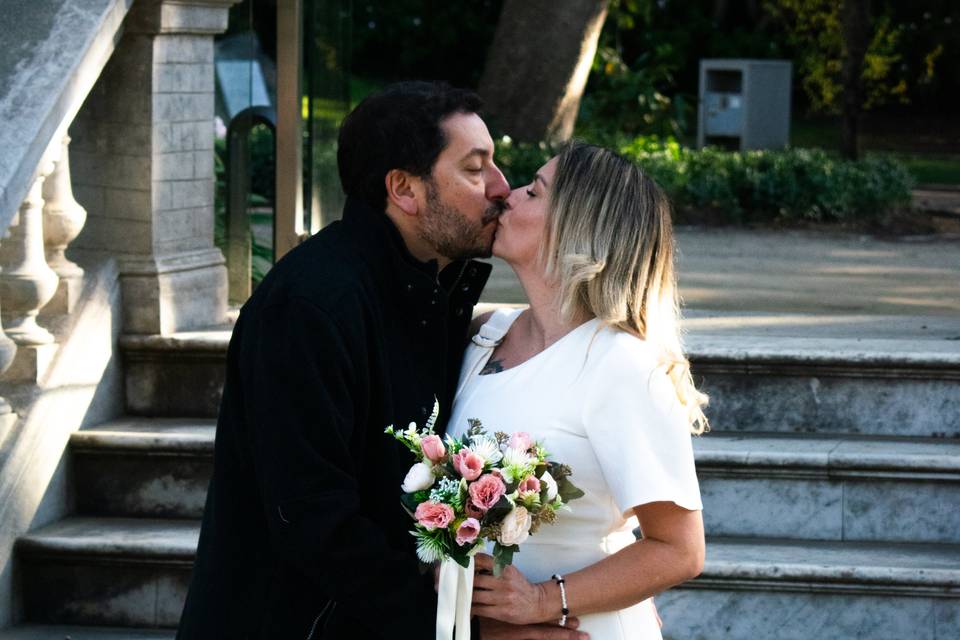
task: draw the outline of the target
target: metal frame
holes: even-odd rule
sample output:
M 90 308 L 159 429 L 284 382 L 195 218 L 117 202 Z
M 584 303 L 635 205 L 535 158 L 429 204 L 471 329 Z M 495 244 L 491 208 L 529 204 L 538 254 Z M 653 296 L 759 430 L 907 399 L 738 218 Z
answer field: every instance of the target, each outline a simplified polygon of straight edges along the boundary
M 277 110 L 276 151 L 276 208 L 274 238 L 274 261 L 278 260 L 310 234 L 304 227 L 303 214 L 303 159 L 301 70 L 303 45 L 302 19 L 303 13 L 303 0 L 277 0 Z

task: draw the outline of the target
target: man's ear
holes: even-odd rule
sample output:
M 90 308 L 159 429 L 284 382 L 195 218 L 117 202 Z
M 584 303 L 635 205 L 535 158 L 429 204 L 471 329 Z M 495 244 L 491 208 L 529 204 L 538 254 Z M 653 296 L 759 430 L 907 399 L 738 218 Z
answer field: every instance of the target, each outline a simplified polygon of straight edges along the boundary
M 421 179 L 401 169 L 392 169 L 385 175 L 385 184 L 387 195 L 387 202 L 392 204 L 406 215 L 415 216 L 419 213 L 422 184 Z

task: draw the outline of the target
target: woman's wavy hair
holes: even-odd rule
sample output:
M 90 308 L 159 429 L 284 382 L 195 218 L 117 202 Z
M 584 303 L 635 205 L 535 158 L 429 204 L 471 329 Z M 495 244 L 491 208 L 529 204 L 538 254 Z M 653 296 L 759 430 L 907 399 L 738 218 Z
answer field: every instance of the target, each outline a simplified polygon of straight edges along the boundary
M 707 396 L 695 388 L 688 361 L 683 352 L 679 320 L 679 303 L 674 262 L 675 248 L 669 200 L 656 183 L 631 162 L 610 150 L 580 142 L 567 144 L 559 155 L 548 208 L 545 242 L 540 246 L 548 277 L 559 283 L 562 316 L 567 320 L 595 317 L 605 324 L 638 336 L 656 347 L 681 404 L 686 409 L 692 432 L 698 434 L 710 428 L 702 407 L 707 404 Z

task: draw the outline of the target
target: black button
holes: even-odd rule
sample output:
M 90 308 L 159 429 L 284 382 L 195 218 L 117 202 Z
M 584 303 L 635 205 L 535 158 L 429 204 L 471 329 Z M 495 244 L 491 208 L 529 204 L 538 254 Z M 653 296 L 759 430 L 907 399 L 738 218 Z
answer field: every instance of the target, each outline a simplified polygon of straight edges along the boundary
M 421 409 L 421 413 L 423 416 L 427 416 L 429 413 L 429 409 L 426 407 L 422 407 Z
M 421 325 L 425 327 L 427 326 L 428 322 L 425 318 L 424 320 L 421 320 Z
M 437 299 L 433 298 L 435 299 L 431 299 L 430 304 L 432 305 L 436 305 L 437 303 Z
M 463 315 L 464 313 L 464 309 L 459 307 L 456 310 L 455 315 L 459 317 Z
M 412 284 L 408 284 L 406 285 L 406 289 L 408 292 L 412 292 L 414 287 L 413 286 Z

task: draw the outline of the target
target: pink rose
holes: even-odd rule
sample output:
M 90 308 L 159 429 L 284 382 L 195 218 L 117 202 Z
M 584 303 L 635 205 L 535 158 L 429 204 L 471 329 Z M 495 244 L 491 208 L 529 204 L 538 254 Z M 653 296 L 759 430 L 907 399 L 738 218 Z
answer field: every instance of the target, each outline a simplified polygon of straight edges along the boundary
M 518 491 L 520 494 L 539 493 L 541 489 L 540 481 L 534 476 L 530 475 L 525 478 L 518 486 Z
M 424 526 L 427 530 L 432 531 L 439 528 L 447 528 L 454 519 L 454 510 L 448 505 L 431 501 L 420 503 L 415 512 L 415 517 L 420 525 Z
M 469 492 L 473 505 L 484 513 L 495 505 L 506 492 L 506 487 L 501 478 L 492 474 L 485 474 L 475 482 L 469 486 Z
M 480 476 L 483 470 L 485 460 L 465 447 L 453 456 L 453 466 L 468 482 L 475 480 Z
M 529 433 L 525 432 L 517 432 L 512 434 L 507 445 L 511 448 L 522 451 L 528 451 L 533 446 L 534 442 Z
M 421 448 L 425 457 L 434 463 L 439 463 L 446 457 L 446 449 L 440 437 L 436 435 L 430 435 L 425 437 L 421 441 Z
M 468 499 L 465 504 L 464 510 L 467 516 L 472 518 L 481 519 L 484 515 L 485 511 L 479 508 L 474 504 L 472 500 Z
M 480 524 L 478 520 L 474 518 L 468 518 L 461 523 L 456 532 L 456 541 L 459 546 L 463 546 L 466 544 L 473 543 L 476 539 L 480 530 Z

